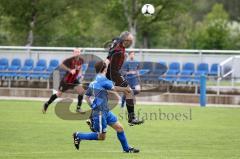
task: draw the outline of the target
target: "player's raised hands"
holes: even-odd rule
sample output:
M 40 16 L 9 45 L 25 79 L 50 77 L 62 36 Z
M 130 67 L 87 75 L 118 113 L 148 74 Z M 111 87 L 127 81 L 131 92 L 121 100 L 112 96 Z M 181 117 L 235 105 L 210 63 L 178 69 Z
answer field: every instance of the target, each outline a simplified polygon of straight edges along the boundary
M 73 75 L 76 74 L 76 69 L 72 69 L 71 71 L 70 69 L 70 73 Z
M 132 91 L 133 90 L 129 87 L 125 87 L 125 92 L 127 93 L 131 93 Z
M 105 59 L 105 61 L 104 61 L 106 64 L 108 66 L 110 62 L 109 59 Z

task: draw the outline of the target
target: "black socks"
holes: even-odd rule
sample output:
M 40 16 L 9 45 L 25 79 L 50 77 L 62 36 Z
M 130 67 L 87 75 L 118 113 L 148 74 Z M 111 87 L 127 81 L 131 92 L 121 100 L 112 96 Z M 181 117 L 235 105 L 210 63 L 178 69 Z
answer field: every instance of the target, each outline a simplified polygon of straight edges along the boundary
M 46 103 L 48 105 L 50 105 L 54 100 L 58 98 L 59 97 L 55 94 L 54 93 Z M 83 95 L 78 95 L 78 98 L 77 109 L 80 109 L 81 105 L 82 105 Z
M 78 95 L 78 98 L 77 109 L 80 109 L 82 104 L 83 96 L 84 95 Z
M 131 120 L 135 118 L 134 109 L 134 100 L 132 99 L 126 99 L 126 105 L 128 112 L 128 120 Z
M 48 102 L 45 103 L 48 105 L 49 105 L 57 98 L 58 98 L 56 94 L 53 94 L 48 101 Z

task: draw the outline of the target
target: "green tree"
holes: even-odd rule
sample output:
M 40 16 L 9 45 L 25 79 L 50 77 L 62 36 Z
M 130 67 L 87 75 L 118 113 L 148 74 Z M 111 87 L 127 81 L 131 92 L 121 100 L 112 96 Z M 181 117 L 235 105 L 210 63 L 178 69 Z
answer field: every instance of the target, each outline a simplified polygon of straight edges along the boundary
M 72 46 L 73 45 L 78 45 L 85 40 L 80 40 L 81 38 L 84 39 L 84 34 L 91 24 L 90 20 L 93 20 L 88 18 L 93 10 L 89 9 L 89 8 L 94 1 L 92 0 L 87 1 L 73 0 L 55 0 L 51 1 L 47 0 L 12 0 L 10 1 L 6 0 L 2 0 L 0 3 L 2 13 L 2 17 L 5 17 L 1 23 L 6 23 L 5 25 L 1 24 L 1 27 L 6 31 L 11 33 L 8 37 L 12 45 L 16 44 L 19 45 L 40 45 L 47 46 L 53 44 L 53 45 L 64 44 Z
M 170 25 L 170 21 L 179 16 L 178 15 L 187 10 L 188 6 L 191 4 L 191 0 L 176 1 L 178 0 L 157 0 L 159 1 L 151 0 L 132 0 L 126 1 L 128 0 L 121 0 L 117 1 L 113 0 L 108 3 L 107 8 L 107 15 L 114 21 L 114 25 L 121 31 L 125 29 L 129 30 L 136 38 L 136 43 L 134 42 L 133 46 L 141 47 L 145 48 L 152 47 L 156 46 L 160 38 L 165 38 L 159 35 L 166 35 L 162 33 L 164 33 Z M 153 4 L 155 8 L 155 14 L 150 17 L 145 17 L 141 12 L 141 7 L 147 3 Z
M 47 27 L 49 22 L 54 18 L 62 14 L 66 9 L 69 4 L 71 4 L 71 1 L 61 0 L 57 3 L 54 3 L 54 1 L 42 0 L 10 0 L 12 1 L 5 0 L 1 0 L 0 3 L 3 9 L 2 12 L 4 16 L 8 17 L 9 22 L 8 20 L 9 25 L 8 28 L 4 28 L 12 33 L 10 38 L 12 42 L 12 44 L 25 45 L 33 45 L 35 42 L 35 35 L 38 36 L 37 33 L 38 31 L 41 32 L 41 30 L 45 30 L 45 33 L 48 34 L 46 31 L 50 31 Z M 38 29 L 41 28 L 40 30 Z
M 230 31 L 228 27 L 229 17 L 228 13 L 225 11 L 222 4 L 215 4 L 212 9 L 212 11 L 205 16 L 203 22 L 199 22 L 197 23 L 195 28 L 195 32 L 193 32 L 193 39 L 191 44 L 194 48 L 201 49 L 225 49 L 230 47 L 229 41 L 230 35 Z

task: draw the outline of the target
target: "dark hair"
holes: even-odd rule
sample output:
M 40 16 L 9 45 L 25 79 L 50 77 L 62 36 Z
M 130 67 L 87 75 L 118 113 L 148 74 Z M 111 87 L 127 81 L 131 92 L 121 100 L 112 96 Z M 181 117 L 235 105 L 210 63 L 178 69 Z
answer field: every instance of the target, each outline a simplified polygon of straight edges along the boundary
M 96 73 L 102 73 L 106 67 L 107 67 L 105 62 L 104 61 L 100 61 L 95 64 L 95 69 Z

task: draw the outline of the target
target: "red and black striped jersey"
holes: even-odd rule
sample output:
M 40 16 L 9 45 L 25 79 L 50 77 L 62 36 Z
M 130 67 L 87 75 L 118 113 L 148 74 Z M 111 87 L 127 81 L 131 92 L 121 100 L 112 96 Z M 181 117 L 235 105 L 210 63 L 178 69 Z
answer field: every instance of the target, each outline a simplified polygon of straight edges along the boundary
M 125 48 L 120 44 L 122 43 L 118 44 L 112 51 L 111 49 L 111 54 L 110 52 L 108 57 L 107 57 L 110 61 L 109 65 L 109 69 L 112 70 L 119 71 L 121 68 L 124 62 L 125 58 Z
M 84 62 L 83 58 L 79 57 L 80 58 L 77 58 L 73 56 L 74 57 L 71 57 L 63 61 L 63 64 L 72 70 L 73 69 L 77 70 L 76 71 L 76 73 L 74 74 L 69 73 L 71 72 L 66 72 L 65 76 L 64 77 L 64 82 L 72 84 L 76 81 L 79 73 L 82 67 L 82 65 Z

